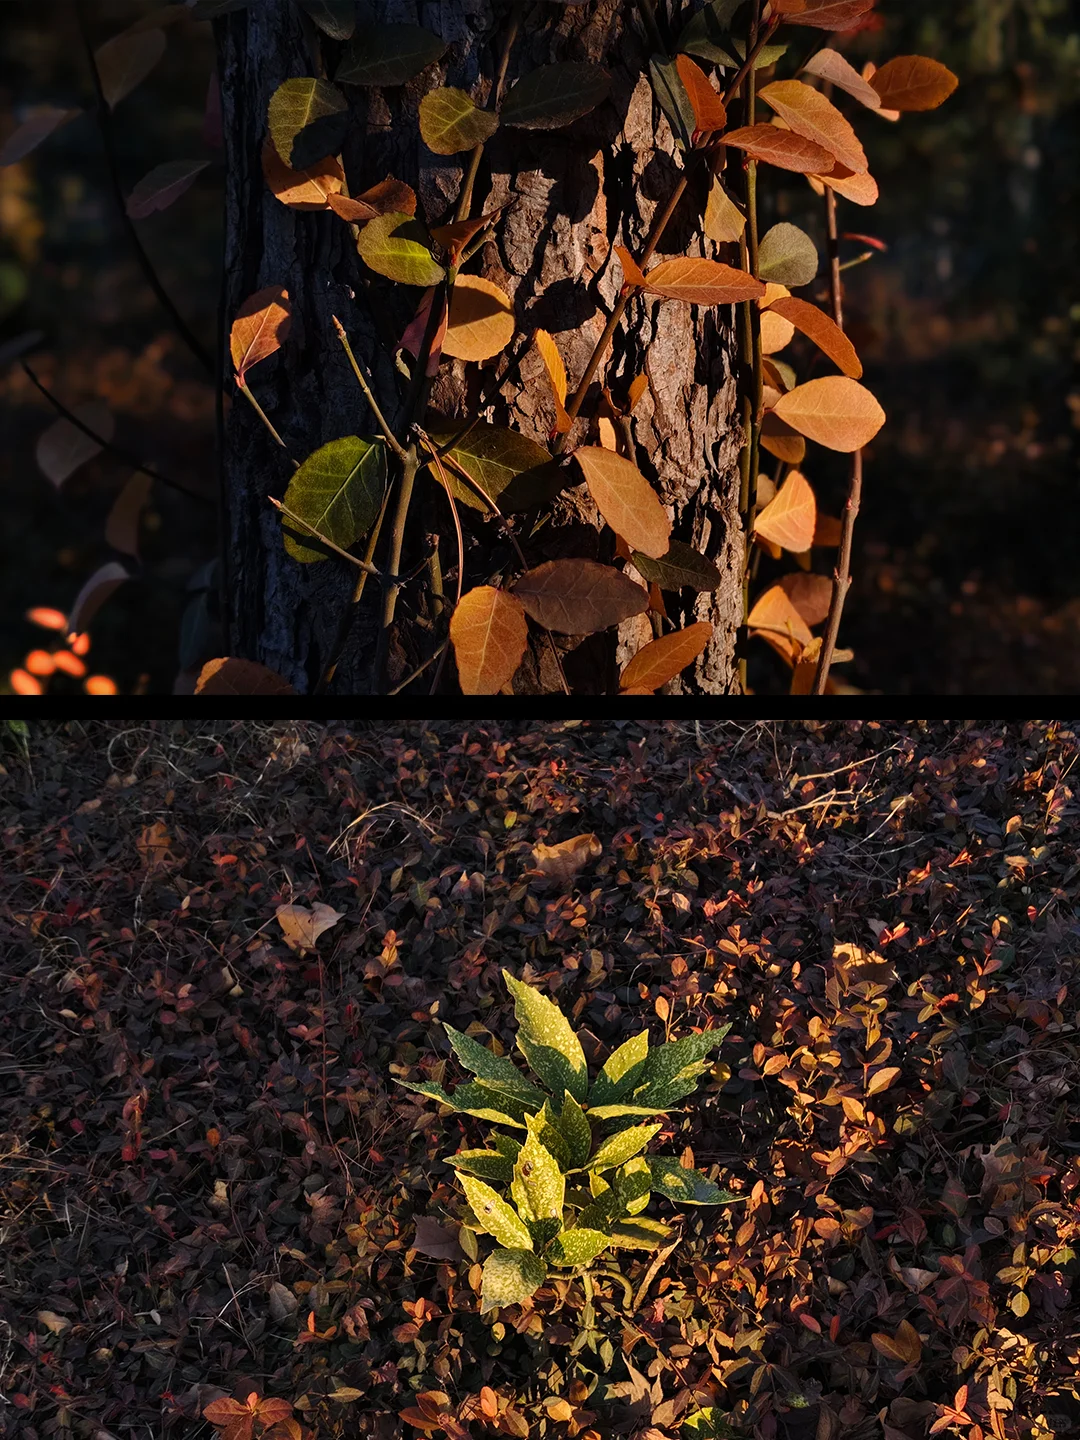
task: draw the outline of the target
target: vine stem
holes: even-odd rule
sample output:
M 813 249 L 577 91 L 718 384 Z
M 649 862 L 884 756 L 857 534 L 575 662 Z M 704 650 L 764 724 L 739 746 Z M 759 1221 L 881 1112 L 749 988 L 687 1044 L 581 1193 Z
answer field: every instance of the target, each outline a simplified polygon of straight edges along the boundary
M 502 93 L 512 47 L 519 30 L 521 19 L 521 4 L 515 4 L 511 13 L 499 61 L 495 83 L 487 109 L 497 109 Z M 471 207 L 473 190 L 484 148 L 484 142 L 480 141 L 472 150 L 455 214 L 455 221 L 459 223 L 467 219 Z
M 827 626 L 812 687 L 812 695 L 825 695 L 846 598 L 851 584 L 850 564 L 855 521 L 860 510 L 863 473 L 863 458 L 861 448 L 852 454 L 848 491 L 841 521 L 841 537 L 833 579 L 833 587 Z M 843 331 L 843 308 L 836 197 L 833 188 L 825 184 L 826 219 L 830 264 L 830 300 L 834 322 Z M 832 85 L 823 86 L 826 96 L 832 91 Z
M 745 552 L 742 591 L 742 623 L 745 630 L 750 610 L 750 591 L 753 544 L 752 532 L 756 515 L 763 385 L 760 310 L 755 301 L 749 300 L 743 305 L 744 361 L 751 370 L 751 390 L 749 401 L 744 397 L 742 411 L 746 437 L 740 459 L 740 509 L 744 522 Z M 748 159 L 746 171 L 747 228 L 740 240 L 740 252 L 743 265 L 751 275 L 757 275 L 758 263 L 757 168 L 754 159 Z M 745 99 L 745 125 L 754 126 L 756 118 L 756 71 L 750 68 L 744 81 Z M 747 53 L 754 53 L 761 21 L 761 6 L 758 2 L 752 12 Z M 745 656 L 738 661 L 740 687 L 744 694 L 747 689 L 747 662 Z
M 216 363 L 185 321 L 172 298 L 165 289 L 142 243 L 134 222 L 129 214 L 121 182 L 110 122 L 110 112 L 104 91 L 87 20 L 85 0 L 78 0 L 76 8 L 81 37 L 90 67 L 97 99 L 97 116 L 114 196 L 119 214 L 144 275 L 159 302 L 169 315 L 186 346 L 211 375 L 216 375 Z
M 250 403 L 275 441 L 282 449 L 286 449 L 284 442 L 244 380 L 237 378 L 236 382 L 239 390 Z M 289 457 L 294 469 L 300 469 L 299 462 Z
M 398 459 L 404 463 L 406 451 L 389 426 L 366 378 L 363 374 L 355 357 L 343 325 L 337 316 L 331 316 L 337 334 L 363 393 L 373 414 L 377 424 L 388 446 Z

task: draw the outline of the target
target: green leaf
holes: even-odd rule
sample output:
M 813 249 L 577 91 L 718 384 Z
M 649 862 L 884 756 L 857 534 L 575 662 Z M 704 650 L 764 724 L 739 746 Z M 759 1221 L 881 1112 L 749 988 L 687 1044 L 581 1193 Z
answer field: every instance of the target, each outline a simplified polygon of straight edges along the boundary
M 547 1266 L 541 1258 L 525 1247 L 494 1250 L 484 1264 L 481 1283 L 481 1314 L 508 1305 L 522 1302 L 530 1297 L 547 1277 Z
M 321 31 L 337 41 L 347 40 L 353 35 L 355 27 L 355 7 L 354 0 L 298 0 L 301 5 Z
M 437 1100 L 456 1112 L 465 1113 L 496 1123 L 506 1124 L 516 1128 L 526 1128 L 522 1120 L 515 1118 L 496 1108 L 497 1104 L 504 1103 L 505 1097 L 500 1097 L 493 1092 L 484 1090 L 481 1084 L 459 1086 L 452 1097 L 440 1086 L 432 1082 L 413 1083 L 395 1080 L 402 1087 Z M 462 1104 L 463 1091 L 471 1092 Z M 485 1103 L 488 1099 L 493 1103 Z
M 818 252 L 811 238 L 797 226 L 785 222 L 773 226 L 761 240 L 758 257 L 758 278 L 767 282 L 779 283 L 791 287 L 808 285 L 817 276 L 819 265 Z
M 522 1142 L 499 1132 L 493 1132 L 490 1137 L 491 1143 L 500 1154 L 515 1163 L 520 1152 Z
M 368 440 L 355 436 L 347 436 L 328 443 L 308 456 L 289 482 L 282 504 L 340 548 L 348 549 L 369 530 L 379 512 L 387 479 L 385 444 L 381 439 Z M 315 549 L 294 537 L 298 532 L 294 527 L 284 533 L 285 550 L 296 560 L 309 564 L 327 558 L 324 550 Z
M 539 1137 L 540 1123 L 536 1117 L 528 1116 L 526 1122 L 528 1136 L 522 1146 L 515 1164 L 511 1188 L 512 1198 L 524 1220 L 536 1220 L 552 1217 L 562 1218 L 565 1190 L 565 1179 L 556 1159 L 542 1143 Z
M 739 68 L 732 52 L 732 38 L 729 32 L 732 20 L 743 0 L 713 0 L 687 22 L 680 35 L 676 47 L 679 52 L 690 54 L 729 68 Z
M 430 150 L 441 155 L 454 154 L 485 142 L 498 128 L 499 120 L 495 113 L 478 108 L 465 91 L 452 87 L 439 87 L 426 94 L 420 102 L 419 117 L 421 136 Z
M 647 1217 L 639 1217 L 619 1221 L 612 1225 L 609 1243 L 614 1247 L 650 1250 L 656 1248 L 672 1235 L 672 1227 Z
M 369 220 L 361 229 L 357 243 L 358 253 L 370 269 L 395 282 L 422 287 L 434 286 L 445 278 L 445 271 L 431 253 L 431 241 L 425 226 L 414 217 L 400 212 L 389 212 Z
M 684 1204 L 717 1204 L 744 1198 L 721 1189 L 696 1169 L 684 1169 L 675 1157 L 648 1157 L 647 1162 L 651 1176 L 651 1188 L 674 1202 Z
M 504 969 L 502 976 L 515 1001 L 515 1015 L 519 1025 L 517 1043 L 534 1073 L 550 1088 L 560 1105 L 564 1091 L 568 1090 L 579 1102 L 585 1101 L 588 1090 L 587 1066 L 581 1044 L 566 1018 L 555 1003 L 531 987 L 517 980 Z
M 662 1112 L 662 1107 L 652 1106 L 643 1106 L 624 1104 L 614 1104 L 589 1108 L 588 1114 L 591 1119 L 605 1121 L 626 1116 L 634 1117 L 655 1115 Z
M 466 432 L 460 444 L 452 446 L 445 457 L 462 468 L 505 514 L 514 507 L 505 505 L 506 490 L 516 478 L 531 470 L 551 463 L 550 453 L 537 443 L 513 430 L 481 422 Z M 471 487 L 458 477 L 452 466 L 444 462 L 443 469 L 451 491 L 458 502 L 486 513 L 483 502 Z M 433 432 L 432 437 L 440 449 L 451 441 L 455 432 Z M 566 482 L 570 483 L 574 477 L 567 473 Z M 434 466 L 429 464 L 428 470 L 434 473 Z
M 372 25 L 359 29 L 343 55 L 335 76 L 336 81 L 359 85 L 384 87 L 403 85 L 441 57 L 447 47 L 444 41 L 426 29 L 412 24 L 389 23 Z
M 459 1179 L 479 1227 L 492 1235 L 503 1246 L 528 1250 L 533 1248 L 532 1238 L 526 1225 L 510 1205 L 493 1189 L 482 1181 L 463 1173 Z
M 639 1155 L 620 1168 L 615 1177 L 612 1188 L 624 1212 L 631 1215 L 639 1213 L 647 1204 L 653 1188 L 652 1175 L 650 1163 L 645 1157 Z M 619 1218 L 618 1213 L 613 1213 L 613 1219 Z
M 650 76 L 656 98 L 669 122 L 674 137 L 683 150 L 689 150 L 696 125 L 693 107 L 679 74 L 674 60 L 667 56 L 653 55 L 649 61 Z
M 475 1074 L 492 1089 L 515 1098 L 531 1110 L 538 1110 L 546 1101 L 545 1093 L 526 1079 L 507 1056 L 498 1056 L 471 1037 L 443 1022 L 443 1027 L 449 1038 L 455 1054 L 463 1067 Z
M 611 1217 L 606 1211 L 602 1203 L 598 1202 L 582 1208 L 578 1216 L 576 1228 L 593 1229 L 609 1235 L 612 1223 Z
M 515 513 L 546 503 L 566 489 L 583 483 L 579 466 L 568 464 L 570 456 L 561 458 L 552 459 L 522 471 L 512 477 L 498 499 L 499 508 L 504 515 Z
M 534 1250 L 541 1251 L 559 1232 L 562 1226 L 562 1219 L 558 1217 L 545 1217 L 540 1219 L 530 1220 L 526 1222 L 533 1241 Z
M 540 66 L 516 82 L 502 104 L 500 115 L 503 124 L 523 128 L 551 129 L 564 127 L 589 112 L 606 98 L 610 89 L 610 76 L 600 66 L 587 62 L 562 62 Z
M 714 591 L 721 583 L 721 574 L 714 564 L 687 544 L 672 540 L 667 553 L 657 560 L 636 551 L 631 555 L 634 565 L 645 580 L 658 585 L 661 589 L 676 590 L 687 588 L 700 592 Z
M 551 1264 L 565 1266 L 586 1266 L 610 1244 L 609 1236 L 601 1230 L 577 1227 L 573 1229 L 561 1231 L 553 1240 L 547 1254 L 547 1258 Z
M 513 1175 L 513 1160 L 496 1150 L 486 1150 L 477 1149 L 458 1151 L 447 1160 L 456 1170 L 475 1175 L 483 1179 L 509 1184 Z
M 651 1050 L 634 1087 L 631 1097 L 632 1103 L 654 1103 L 655 1095 L 664 1086 L 681 1078 L 681 1072 L 704 1061 L 709 1054 L 721 1044 L 732 1026 L 728 1023 Z
M 347 130 L 349 116 L 347 100 L 336 87 L 324 80 L 308 77 L 298 77 L 284 81 L 272 95 L 269 104 L 269 130 L 275 148 L 285 164 L 295 169 L 303 169 L 340 150 Z
M 608 1056 L 591 1089 L 589 1097 L 590 1115 L 595 1117 L 599 1115 L 598 1107 L 608 1107 L 628 1092 L 648 1053 L 648 1033 L 644 1030 L 625 1041 Z
M 620 1165 L 643 1149 L 662 1128 L 661 1122 L 650 1125 L 638 1125 L 622 1131 L 604 1140 L 590 1160 L 590 1170 L 601 1170 Z
M 570 1151 L 569 1146 L 559 1127 L 558 1118 L 549 1100 L 545 1100 L 545 1104 L 537 1116 L 537 1136 L 541 1143 L 557 1160 L 560 1170 L 565 1173 L 571 1166 Z
M 562 1109 L 558 1125 L 569 1152 L 570 1167 L 579 1167 L 584 1165 L 589 1156 L 592 1144 L 592 1131 L 586 1113 L 568 1090 L 563 1097 Z

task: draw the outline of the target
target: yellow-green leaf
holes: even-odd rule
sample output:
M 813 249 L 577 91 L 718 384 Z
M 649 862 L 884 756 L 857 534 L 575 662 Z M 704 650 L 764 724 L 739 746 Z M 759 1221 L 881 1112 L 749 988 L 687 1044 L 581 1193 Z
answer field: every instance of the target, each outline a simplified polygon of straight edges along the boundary
M 560 1232 L 553 1240 L 546 1256 L 550 1263 L 561 1266 L 585 1266 L 611 1244 L 608 1235 L 598 1230 L 587 1228 L 575 1228 Z
M 348 104 L 343 94 L 329 82 L 313 77 L 295 77 L 285 81 L 274 91 L 269 104 L 269 132 L 280 158 L 293 169 L 304 169 L 322 158 L 339 152 L 348 126 Z
M 469 149 L 488 140 L 498 127 L 499 119 L 493 112 L 479 109 L 465 91 L 452 87 L 439 87 L 429 92 L 420 102 L 419 119 L 421 134 L 425 144 L 435 153 L 446 155 Z
M 662 1128 L 662 1124 L 658 1123 L 639 1125 L 625 1129 L 603 1141 L 590 1160 L 590 1169 L 598 1171 L 615 1167 L 621 1165 L 631 1157 L 639 1153 Z
M 651 1178 L 651 1189 L 680 1204 L 718 1204 L 743 1198 L 721 1189 L 698 1170 L 683 1168 L 675 1157 L 648 1157 L 647 1162 Z
M 522 1302 L 530 1297 L 547 1277 L 546 1263 L 530 1249 L 514 1248 L 494 1250 L 484 1264 L 481 1282 L 481 1315 L 499 1307 Z
M 588 1088 L 587 1065 L 580 1041 L 562 1012 L 556 1004 L 531 986 L 517 980 L 504 969 L 501 974 L 515 1002 L 515 1015 L 518 1025 L 517 1043 L 531 1068 L 550 1089 L 561 1105 L 563 1092 L 568 1091 L 580 1102 L 586 1099 Z
M 526 1220 L 540 1220 L 562 1216 L 565 1192 L 565 1179 L 556 1159 L 540 1140 L 539 1133 L 543 1122 L 532 1115 L 526 1118 L 527 1135 L 514 1166 L 511 1194 L 521 1216 Z
M 395 282 L 422 287 L 435 285 L 445 278 L 445 271 L 431 253 L 430 237 L 422 222 L 403 212 L 389 212 L 369 220 L 361 229 L 357 244 L 357 251 L 369 268 Z
M 647 1031 L 643 1030 L 622 1043 L 607 1058 L 590 1092 L 590 1114 L 596 1115 L 596 1107 L 609 1105 L 628 1093 L 645 1062 L 649 1048 Z
M 309 456 L 292 476 L 283 501 L 285 507 L 341 549 L 348 549 L 369 530 L 379 512 L 386 483 L 385 443 L 379 438 L 369 440 L 354 436 L 346 436 L 326 444 Z M 285 550 L 296 560 L 309 564 L 327 558 L 325 550 L 313 548 L 300 537 L 300 529 L 283 516 Z
M 459 1180 L 480 1228 L 493 1235 L 500 1244 L 509 1248 L 533 1249 L 533 1243 L 528 1228 L 512 1207 L 492 1188 L 481 1180 L 460 1172 Z

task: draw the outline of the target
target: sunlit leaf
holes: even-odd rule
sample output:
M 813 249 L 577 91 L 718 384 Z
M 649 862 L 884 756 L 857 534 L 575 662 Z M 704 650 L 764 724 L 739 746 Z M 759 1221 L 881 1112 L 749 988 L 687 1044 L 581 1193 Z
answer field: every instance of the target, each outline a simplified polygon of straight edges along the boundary
M 195 693 L 215 695 L 255 695 L 270 697 L 296 694 L 294 688 L 279 675 L 261 664 L 246 660 L 228 657 L 221 657 L 209 661 L 202 667 L 195 685 Z
M 646 1158 L 651 1178 L 651 1189 L 678 1204 L 717 1204 L 744 1199 L 731 1192 L 723 1190 L 698 1170 L 685 1168 L 673 1157 L 661 1156 Z
M 885 423 L 885 413 L 871 392 L 854 380 L 843 376 L 830 376 L 806 382 L 781 397 L 773 409 L 777 416 L 807 438 L 828 448 L 846 453 L 857 450 L 869 443 Z
M 648 556 L 639 551 L 632 552 L 632 562 L 645 580 L 668 590 L 687 588 L 700 592 L 712 591 L 719 587 L 722 578 L 716 565 L 684 542 L 672 540 L 665 554 L 658 558 Z
M 806 442 L 803 436 L 777 417 L 774 412 L 769 411 L 763 416 L 760 435 L 761 448 L 788 464 L 796 465 L 802 463 L 806 453 Z
M 95 51 L 95 60 L 107 105 L 111 111 L 150 73 L 164 55 L 167 41 L 165 33 L 160 27 L 139 32 L 124 31 L 106 42 Z
M 444 355 L 466 361 L 479 362 L 498 354 L 508 345 L 514 334 L 515 323 L 512 302 L 501 287 L 479 276 L 459 274 L 454 283 L 450 298 L 448 322 L 442 348 Z
M 498 207 L 488 212 L 465 220 L 432 227 L 430 236 L 446 254 L 449 263 L 456 264 L 464 248 L 473 237 L 495 221 L 505 207 Z
M 631 462 L 600 446 L 585 446 L 575 451 L 574 458 L 583 473 L 591 495 L 605 521 L 629 546 L 655 558 L 665 555 L 669 547 L 671 522 L 658 497 L 644 476 Z
M 604 1140 L 597 1148 L 589 1162 L 590 1171 L 601 1171 L 621 1165 L 633 1156 L 639 1154 L 663 1127 L 661 1123 L 631 1126 Z
M 538 329 L 534 333 L 533 340 L 541 357 L 553 389 L 556 406 L 556 428 L 559 433 L 565 433 L 570 427 L 570 422 L 564 410 L 567 393 L 567 382 L 565 368 L 560 354 L 552 337 L 546 330 Z
M 606 98 L 610 89 L 610 76 L 600 66 L 587 62 L 570 61 L 539 66 L 518 80 L 506 96 L 501 106 L 500 117 L 503 124 L 523 128 L 549 129 L 560 128 L 587 114 Z
M 525 652 L 528 636 L 525 614 L 520 603 L 513 595 L 491 586 L 481 586 L 467 592 L 458 603 L 450 620 L 450 636 L 458 669 L 459 683 L 464 694 L 495 694 L 510 682 Z
M 60 418 L 52 423 L 38 438 L 34 456 L 41 471 L 58 488 L 77 470 L 101 452 L 102 446 L 66 418 Z M 72 414 L 107 442 L 112 441 L 115 431 L 115 419 L 107 405 L 100 401 L 89 401 L 72 408 Z
M 483 502 L 470 487 L 455 474 L 453 465 L 460 466 L 505 513 L 504 500 L 507 489 L 518 475 L 549 463 L 552 458 L 547 450 L 516 430 L 480 422 L 465 432 L 460 442 L 449 449 L 443 459 L 444 467 L 452 493 L 459 502 L 486 513 Z M 441 449 L 453 438 L 453 432 L 435 431 L 431 437 Z
M 410 186 L 392 177 L 388 177 L 359 195 L 351 197 L 332 193 L 328 195 L 329 207 L 344 219 L 351 222 L 365 222 L 379 215 L 395 212 L 411 217 L 416 214 L 416 195 Z
M 796 643 L 800 650 L 809 644 L 813 638 L 809 628 L 781 586 L 775 585 L 765 592 L 751 610 L 747 620 L 749 630 L 771 641 L 789 663 L 794 664 Z
M 546 1257 L 551 1264 L 562 1266 L 585 1266 L 611 1244 L 608 1235 L 601 1231 L 588 1228 L 576 1227 L 570 1230 L 563 1230 L 552 1241 Z
M 673 1229 L 664 1223 L 649 1217 L 640 1216 L 632 1219 L 620 1220 L 612 1225 L 609 1240 L 612 1247 L 632 1249 L 653 1250 L 670 1238 Z
M 643 1030 L 622 1043 L 607 1058 L 590 1093 L 590 1114 L 596 1115 L 598 1107 L 610 1104 L 618 1100 L 628 1092 L 640 1074 L 648 1055 L 648 1032 Z
M 314 949 L 320 936 L 340 922 L 345 914 L 322 902 L 317 902 L 311 907 L 295 904 L 284 904 L 276 908 L 275 915 L 287 945 L 292 949 L 301 951 Z
M 782 222 L 772 227 L 762 238 L 758 258 L 758 275 L 762 280 L 797 287 L 807 285 L 816 277 L 819 266 L 819 256 L 814 243 L 806 233 L 793 224 Z
M 857 99 L 869 109 L 881 109 L 881 99 L 878 93 L 838 51 L 826 47 L 810 58 L 804 65 L 805 72 L 831 82 Z
M 83 112 L 78 108 L 63 108 L 52 106 L 42 106 L 34 109 L 28 117 L 9 134 L 0 149 L 0 168 L 14 164 L 26 157 L 48 136 Z
M 726 131 L 723 135 L 723 144 L 744 150 L 753 160 L 800 173 L 827 173 L 835 163 L 835 157 L 821 145 L 795 133 L 769 124 L 757 124 Z
M 797 572 L 783 578 L 780 584 L 808 626 L 812 626 L 822 623 L 828 616 L 831 604 L 833 587 L 831 580 L 821 575 Z M 815 516 L 815 535 L 810 543 L 816 543 L 817 528 L 821 517 Z
M 707 199 L 703 225 L 706 237 L 717 243 L 728 243 L 737 242 L 745 230 L 746 217 L 727 193 L 719 177 L 713 176 L 710 181 L 710 187 Z
M 281 286 L 273 285 L 256 292 L 243 303 L 238 311 L 230 332 L 230 351 L 238 383 L 242 383 L 249 368 L 277 351 L 289 334 L 291 323 L 291 312 L 288 292 Z
M 446 1159 L 455 1169 L 474 1174 L 483 1179 L 508 1184 L 513 1176 L 514 1158 L 506 1155 L 497 1150 L 476 1150 L 460 1150 Z
M 589 634 L 619 623 L 633 615 L 642 614 L 648 609 L 648 592 L 613 567 L 582 559 L 548 561 L 527 572 L 516 582 L 514 590 L 529 616 L 546 628 L 560 633 Z
M 927 57 L 915 55 L 896 57 L 878 68 L 870 78 L 869 84 L 879 96 L 882 107 L 897 111 L 924 111 L 937 108 L 954 92 L 959 83 L 958 77 L 940 62 Z
M 420 132 L 425 144 L 435 153 L 445 155 L 457 153 L 485 142 L 498 129 L 499 119 L 495 113 L 478 108 L 464 90 L 451 87 L 439 87 L 427 93 L 420 102 L 419 111 Z
M 765 288 L 763 282 L 744 271 L 712 260 L 693 257 L 683 257 L 659 263 L 646 273 L 645 292 L 690 303 L 706 305 L 736 303 L 762 296 Z
M 344 171 L 337 156 L 327 156 L 303 170 L 294 170 L 282 161 L 271 138 L 267 135 L 262 148 L 261 157 L 263 173 L 270 190 L 282 204 L 301 211 L 323 210 L 328 208 L 331 196 L 338 196 L 345 182 Z
M 853 128 L 836 106 L 821 92 L 798 79 L 772 82 L 759 91 L 759 98 L 772 107 L 796 134 L 819 145 L 838 161 L 856 173 L 865 173 L 868 167 L 865 153 Z
M 346 49 L 335 75 L 335 81 L 359 85 L 387 87 L 403 85 L 441 57 L 447 47 L 444 41 L 426 29 L 412 24 L 390 23 L 366 26 L 358 30 Z
M 726 124 L 726 109 L 721 98 L 713 88 L 704 72 L 689 56 L 683 54 L 676 57 L 676 68 L 692 108 L 696 130 L 703 134 L 723 129 Z
M 347 100 L 336 87 L 324 80 L 311 77 L 296 77 L 284 81 L 271 96 L 268 112 L 269 133 L 281 159 L 293 169 L 303 169 L 324 158 L 339 152 L 347 130 L 349 116 Z
M 137 183 L 127 198 L 126 207 L 128 215 L 134 219 L 142 219 L 154 212 L 166 209 L 190 187 L 200 172 L 206 168 L 210 162 L 190 160 L 167 162 L 154 168 Z
M 857 175 L 847 171 L 844 167 L 837 166 L 831 174 L 823 175 L 808 174 L 807 180 L 818 195 L 823 195 L 826 185 L 841 195 L 856 204 L 866 207 L 874 205 L 879 197 L 879 187 L 870 172 Z
M 460 1171 L 458 1178 L 479 1227 L 493 1236 L 503 1246 L 532 1250 L 533 1244 L 528 1228 L 514 1209 L 492 1188 L 483 1181 Z
M 630 253 L 624 246 L 616 245 L 613 248 L 622 268 L 624 285 L 642 288 L 647 284 L 644 274 Z
M 580 1103 L 586 1099 L 588 1088 L 587 1066 L 580 1040 L 557 1004 L 532 986 L 518 980 L 503 968 L 502 978 L 514 1000 L 516 1020 L 518 1024 L 517 1043 L 530 1066 L 552 1092 L 561 1106 L 563 1092 L 569 1092 Z M 557 1212 L 535 1210 L 535 1216 Z
M 781 297 L 772 303 L 768 312 L 782 317 L 810 338 L 822 352 L 832 359 L 846 376 L 857 379 L 863 375 L 863 367 L 851 342 L 835 322 L 818 307 L 795 297 Z
M 791 341 L 795 332 L 795 327 L 791 322 L 768 310 L 764 310 L 760 317 L 760 336 L 762 356 L 769 356 L 785 348 Z
M 370 440 L 351 435 L 331 441 L 308 456 L 291 478 L 283 502 L 286 508 L 341 549 L 348 549 L 369 530 L 379 512 L 386 483 L 386 444 L 380 439 Z M 297 538 L 299 527 L 293 527 L 287 517 L 282 517 L 285 549 L 295 559 L 304 563 L 313 563 L 327 558 L 326 553 Z
M 634 689 L 655 691 L 686 669 L 705 649 L 713 633 L 713 626 L 707 622 L 698 622 L 682 630 L 661 637 L 647 644 L 635 654 L 620 674 L 620 690 Z
M 423 224 L 412 216 L 399 212 L 390 212 L 371 219 L 361 230 L 357 243 L 358 253 L 369 268 L 391 280 L 399 283 L 423 287 L 434 285 L 444 278 L 446 272 L 431 253 L 429 235 Z
M 472 1037 L 443 1022 L 443 1027 L 450 1039 L 453 1050 L 459 1062 L 491 1088 L 514 1097 L 535 1110 L 545 1103 L 546 1095 L 525 1077 L 507 1056 L 498 1056 Z
M 481 1314 L 505 1306 L 522 1302 L 530 1297 L 543 1282 L 547 1273 L 546 1262 L 530 1250 L 516 1248 L 512 1249 L 496 1249 L 486 1260 L 483 1268 L 481 1284 Z
M 796 553 L 806 552 L 812 544 L 816 518 L 816 502 L 813 491 L 803 475 L 797 471 L 791 471 L 774 498 L 756 517 L 754 533 L 780 547 Z
M 528 1133 L 515 1163 L 511 1189 L 512 1198 L 521 1215 L 528 1221 L 555 1219 L 561 1222 L 565 1193 L 565 1178 L 556 1157 L 541 1141 L 540 1132 L 545 1126 L 541 1117 L 530 1115 L 526 1119 Z M 562 1063 L 556 1072 L 552 1070 L 550 1084 L 561 1094 L 563 1084 L 570 1078 L 565 1055 L 548 1044 L 542 1045 L 533 1038 L 527 1042 L 548 1060 L 555 1056 Z M 545 1078 L 540 1070 L 533 1066 L 541 1078 Z

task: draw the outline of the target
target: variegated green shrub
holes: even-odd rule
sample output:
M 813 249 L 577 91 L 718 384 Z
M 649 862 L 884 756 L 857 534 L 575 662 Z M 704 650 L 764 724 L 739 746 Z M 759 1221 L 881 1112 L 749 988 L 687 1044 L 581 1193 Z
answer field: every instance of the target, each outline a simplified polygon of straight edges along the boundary
M 646 1156 L 643 1152 L 663 1126 L 656 1118 L 692 1092 L 731 1025 L 725 1025 L 651 1050 L 644 1030 L 616 1048 L 591 1084 L 581 1043 L 557 1004 L 503 970 L 503 978 L 515 1001 L 517 1045 L 540 1084 L 530 1081 L 508 1057 L 499 1057 L 474 1039 L 444 1024 L 456 1057 L 477 1079 L 448 1093 L 436 1083 L 400 1084 L 460 1112 L 526 1133 L 523 1141 L 495 1130 L 489 1148 L 459 1151 L 451 1157 L 478 1228 L 499 1242 L 482 1269 L 481 1312 L 526 1300 L 547 1279 L 549 1267 L 586 1267 L 608 1247 L 652 1249 L 671 1233 L 669 1227 L 642 1214 L 653 1191 L 679 1204 L 717 1204 L 740 1200 L 673 1156 Z

